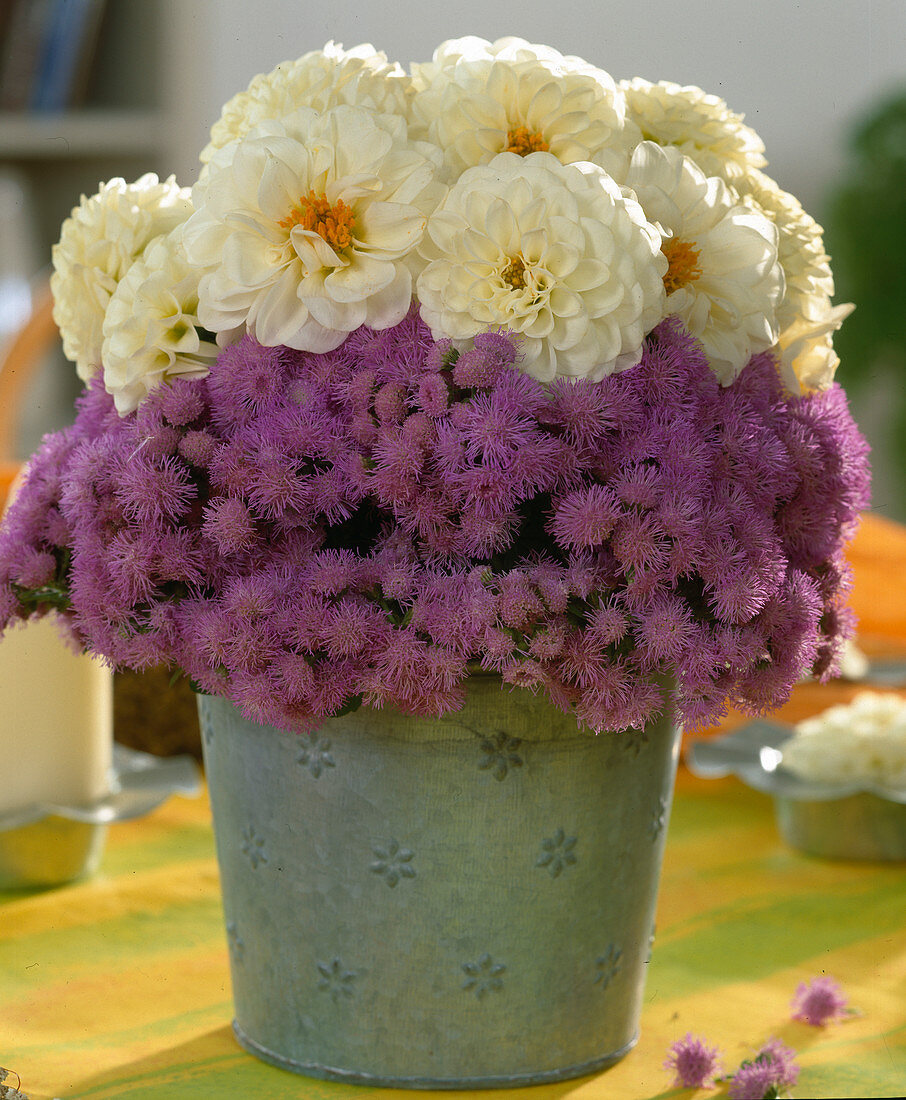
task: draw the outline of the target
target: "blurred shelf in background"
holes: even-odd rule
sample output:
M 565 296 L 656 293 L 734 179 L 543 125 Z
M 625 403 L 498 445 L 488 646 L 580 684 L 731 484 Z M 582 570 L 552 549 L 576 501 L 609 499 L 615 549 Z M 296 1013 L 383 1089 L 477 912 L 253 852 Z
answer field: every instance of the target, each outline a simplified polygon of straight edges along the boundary
M 1 341 L 29 314 L 28 287 L 45 287 L 54 243 L 59 239 L 61 225 L 84 195 L 96 194 L 100 183 L 116 176 L 132 181 L 148 171 L 168 175 L 166 88 L 160 71 L 167 44 L 178 32 L 166 0 L 0 0 L 0 331 Z M 55 347 L 33 379 L 19 415 L 16 457 L 26 457 L 45 433 L 72 422 L 73 402 L 81 387 L 72 366 Z
M 165 121 L 161 112 L 153 110 L 104 108 L 88 108 L 47 114 L 0 111 L 0 160 L 34 161 L 63 160 L 70 158 L 105 158 L 117 156 L 157 158 L 165 135 Z

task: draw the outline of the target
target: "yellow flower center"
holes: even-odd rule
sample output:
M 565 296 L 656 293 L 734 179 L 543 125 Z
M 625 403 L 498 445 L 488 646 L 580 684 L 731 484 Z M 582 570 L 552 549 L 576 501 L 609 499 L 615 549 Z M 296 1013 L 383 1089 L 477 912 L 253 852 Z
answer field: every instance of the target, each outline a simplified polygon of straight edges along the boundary
M 521 126 L 509 131 L 507 137 L 507 145 L 505 151 L 511 151 L 524 157 L 536 151 L 549 151 L 549 145 L 544 139 L 540 132 L 531 133 L 526 126 Z
M 331 206 L 324 193 L 316 195 L 312 189 L 307 196 L 302 196 L 289 215 L 278 222 L 281 227 L 289 229 L 296 225 L 316 232 L 338 252 L 351 246 L 355 227 L 355 218 L 353 210 L 341 199 Z
M 694 248 L 690 243 L 679 238 L 669 238 L 663 242 L 661 250 L 668 260 L 668 269 L 662 279 L 668 295 L 679 289 L 692 283 L 699 279 L 703 273 L 699 264 L 700 250 Z
M 514 289 L 524 289 L 526 285 L 524 273 L 525 271 L 525 265 L 521 258 L 517 257 L 512 259 L 508 266 L 501 271 L 500 275 L 504 282 Z

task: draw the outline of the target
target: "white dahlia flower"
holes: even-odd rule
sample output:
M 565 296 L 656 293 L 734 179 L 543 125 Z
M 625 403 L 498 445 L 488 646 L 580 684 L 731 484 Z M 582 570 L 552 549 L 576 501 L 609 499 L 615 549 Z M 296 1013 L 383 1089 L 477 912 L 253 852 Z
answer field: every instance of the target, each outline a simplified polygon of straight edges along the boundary
M 551 49 L 509 37 L 492 43 L 470 37 L 446 43 L 436 52 L 433 63 L 417 67 L 413 80 L 417 90 L 412 102 L 413 131 L 442 147 L 453 180 L 466 168 L 486 163 L 505 150 L 523 155 L 546 150 L 563 163 L 592 160 L 614 175 L 625 171 L 629 152 L 641 137 L 633 126 L 627 130 L 624 97 L 609 74 L 575 57 L 565 57 Z
M 743 123 L 743 116 L 730 111 L 725 101 L 694 86 L 683 86 L 670 82 L 652 83 L 639 77 L 619 84 L 625 95 L 628 118 L 640 129 L 643 138 L 664 146 L 674 146 L 696 163 L 706 175 L 720 177 L 730 182 L 746 172 L 766 165 L 763 143 L 755 131 Z
M 668 265 L 660 250 L 661 238 L 633 197 L 629 197 L 598 167 L 589 163 L 565 166 L 547 152 L 524 157 L 504 152 L 485 165 L 466 170 L 429 220 L 423 252 L 431 261 L 419 278 L 417 287 L 422 316 L 436 338 L 467 339 L 499 325 L 520 334 L 524 369 L 536 378 L 547 381 L 559 375 L 596 379 L 639 362 L 644 336 L 663 318 L 665 309 L 663 277 Z
M 733 185 L 743 202 L 775 223 L 779 232 L 778 258 L 784 272 L 786 287 L 784 298 L 778 310 L 778 322 L 781 330 L 803 317 L 814 322 L 824 317 L 834 293 L 834 285 L 829 256 L 825 252 L 821 228 L 805 210 L 794 196 L 784 191 L 764 173 L 755 170 L 736 180 Z
M 310 51 L 296 61 L 281 63 L 269 73 L 255 76 L 245 91 L 236 94 L 224 105 L 220 118 L 211 129 L 210 142 L 201 153 L 200 160 L 205 164 L 211 160 L 217 150 L 245 136 L 257 123 L 269 119 L 283 119 L 301 107 L 309 107 L 320 112 L 341 104 L 364 107 L 376 111 L 405 117 L 411 88 L 410 78 L 398 64 L 389 62 L 385 53 L 377 51 L 368 43 L 348 50 L 331 41 L 321 50 Z
M 453 68 L 461 61 L 487 60 L 500 59 L 510 61 L 540 60 L 563 69 L 574 67 L 592 69 L 589 63 L 573 55 L 563 55 L 551 47 L 542 44 L 530 43 L 522 38 L 507 36 L 492 42 L 476 36 L 467 36 L 456 39 L 446 40 L 437 47 L 430 62 L 411 63 L 412 82 L 415 92 L 424 91 L 442 72 Z
M 162 382 L 178 377 L 200 378 L 206 375 L 220 349 L 201 333 L 197 316 L 199 272 L 189 265 L 180 245 L 185 226 L 178 226 L 174 231 L 151 242 L 140 259 L 133 263 L 113 293 L 104 320 L 102 353 L 105 389 L 112 395 L 119 414 L 131 412 Z
M 824 314 L 816 318 L 799 317 L 786 326 L 780 334 L 778 344 L 782 378 L 787 388 L 793 395 L 827 389 L 833 381 L 839 358 L 834 351 L 832 340 L 834 334 L 855 307 L 849 303 L 833 307 L 828 301 Z
M 380 329 L 399 323 L 410 307 L 412 290 L 411 264 L 425 227 L 427 210 L 436 202 L 434 179 L 440 154 L 431 146 L 409 143 L 404 119 L 341 105 L 322 113 L 305 107 L 282 121 L 264 122 L 212 163 L 210 172 L 193 190 L 196 212 L 186 226 L 185 247 L 190 262 L 205 270 L 199 285 L 199 319 L 213 333 L 231 332 L 243 326 L 261 343 L 324 353 L 338 346 L 349 332 L 364 324 Z
M 119 177 L 100 185 L 100 191 L 90 198 L 82 197 L 80 204 L 63 224 L 59 243 L 52 249 L 53 271 L 51 284 L 54 300 L 53 318 L 61 331 L 65 356 L 75 363 L 79 377 L 86 382 L 101 368 L 102 327 L 107 306 L 119 282 L 152 239 L 169 231 L 188 217 L 192 209 L 189 190 L 179 188 L 172 176 L 161 183 L 156 175 L 148 173 L 130 185 Z
M 737 195 L 717 177 L 708 177 L 677 149 L 645 141 L 635 149 L 627 179 L 649 219 L 658 224 L 666 238 L 662 247 L 670 265 L 665 278 L 667 312 L 680 316 L 693 336 L 702 343 L 713 371 L 724 386 L 732 383 L 753 354 L 775 345 L 778 334 L 776 313 L 784 292 L 783 274 L 777 258 L 778 232 L 774 223 L 740 203 Z

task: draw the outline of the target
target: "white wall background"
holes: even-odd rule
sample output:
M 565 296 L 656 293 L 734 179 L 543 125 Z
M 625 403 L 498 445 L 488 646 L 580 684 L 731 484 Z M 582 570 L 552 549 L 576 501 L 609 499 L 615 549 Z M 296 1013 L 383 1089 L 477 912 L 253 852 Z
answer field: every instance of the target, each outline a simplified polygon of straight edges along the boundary
M 490 39 L 511 34 L 579 55 L 619 78 L 636 76 L 695 84 L 726 99 L 731 108 L 744 114 L 766 143 L 770 174 L 820 219 L 826 192 L 844 162 L 844 136 L 849 126 L 880 96 L 906 84 L 906 0 L 522 0 L 321 0 L 167 0 L 176 33 L 167 85 L 176 120 L 171 161 L 181 182 L 192 183 L 207 130 L 225 100 L 246 86 L 252 76 L 334 39 L 348 47 L 368 41 L 402 64 L 429 59 L 436 45 L 444 39 L 473 33 Z

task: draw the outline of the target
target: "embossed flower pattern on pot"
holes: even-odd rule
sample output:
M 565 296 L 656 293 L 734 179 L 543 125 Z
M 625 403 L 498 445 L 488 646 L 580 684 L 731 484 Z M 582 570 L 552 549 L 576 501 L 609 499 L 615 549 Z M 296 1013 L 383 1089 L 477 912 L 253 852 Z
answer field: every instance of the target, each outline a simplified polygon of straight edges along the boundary
M 244 959 L 245 947 L 244 941 L 240 935 L 236 921 L 231 920 L 227 922 L 226 927 L 229 951 L 232 958 L 235 962 L 240 962 Z
M 668 808 L 668 802 L 666 798 L 661 796 L 657 802 L 652 815 L 649 826 L 649 831 L 653 840 L 656 840 L 664 830 L 666 823 Z
M 249 861 L 253 869 L 257 869 L 260 864 L 268 864 L 265 838 L 258 833 L 253 825 L 249 825 L 242 830 L 241 851 Z
M 320 777 L 325 769 L 336 767 L 331 751 L 331 739 L 317 733 L 311 733 L 303 744 L 296 758 L 297 763 L 308 769 L 312 776 L 316 779 Z
M 503 731 L 498 731 L 491 736 L 482 736 L 480 740 L 480 746 L 483 756 L 478 765 L 480 770 L 489 770 L 497 781 L 503 781 L 507 776 L 511 768 L 522 767 L 524 761 L 519 752 L 522 743 L 520 738 L 513 738 Z
M 374 845 L 372 851 L 376 858 L 371 864 L 371 870 L 382 877 L 390 888 L 396 887 L 402 878 L 410 879 L 416 877 L 416 869 L 410 864 L 414 857 L 414 851 L 401 846 L 394 837 L 385 845 Z
M 541 852 L 534 866 L 547 869 L 552 878 L 557 878 L 567 866 L 574 865 L 577 861 L 577 857 L 574 851 L 578 838 L 574 836 L 567 836 L 563 828 L 558 828 L 553 836 L 543 839 L 541 843 Z
M 501 963 L 495 963 L 490 954 L 484 952 L 477 961 L 463 964 L 462 969 L 466 976 L 462 984 L 463 990 L 473 992 L 479 1000 L 483 999 L 489 992 L 502 990 L 503 984 L 503 975 L 506 969 L 505 965 Z
M 649 736 L 646 729 L 641 729 L 637 730 L 631 730 L 624 734 L 621 740 L 621 745 L 623 749 L 635 757 L 639 756 L 643 748 L 649 744 Z
M 617 975 L 621 966 L 622 950 L 611 942 L 603 954 L 597 957 L 595 961 L 596 975 L 592 983 L 598 985 L 605 990 Z
M 317 962 L 317 969 L 320 975 L 317 985 L 319 990 L 328 994 L 336 1002 L 343 998 L 351 998 L 354 993 L 354 984 L 358 974 L 354 971 L 346 969 L 339 957 L 334 957 L 329 963 Z

